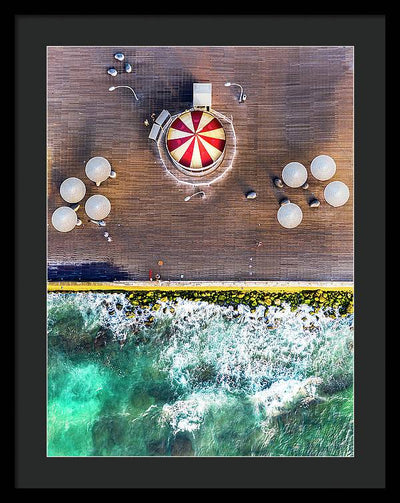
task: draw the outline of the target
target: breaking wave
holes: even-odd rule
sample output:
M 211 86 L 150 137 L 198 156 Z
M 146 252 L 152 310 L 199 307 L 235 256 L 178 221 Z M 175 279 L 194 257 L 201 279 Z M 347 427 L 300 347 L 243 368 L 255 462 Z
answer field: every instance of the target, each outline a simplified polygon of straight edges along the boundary
M 65 396 L 68 378 L 62 379 L 61 359 L 76 369 L 84 360 L 99 369 L 93 373 L 97 380 L 107 372 L 108 387 L 116 390 L 104 394 L 106 400 L 129 417 L 129 430 L 142 426 L 153 440 L 148 439 L 128 450 L 128 455 L 153 455 L 154 442 L 161 442 L 166 456 L 170 452 L 178 435 L 186 435 L 196 455 L 273 455 L 280 448 L 273 443 L 282 435 L 282 425 L 276 421 L 299 421 L 299 412 L 313 415 L 320 411 L 332 410 L 338 421 L 338 411 L 344 404 L 336 399 L 351 389 L 353 377 L 353 315 L 332 317 L 323 311 L 314 314 L 310 306 L 302 305 L 293 312 L 289 305 L 265 308 L 259 305 L 253 313 L 245 304 L 236 308 L 179 299 L 173 304 L 166 300 L 158 310 L 134 308 L 124 294 L 89 293 L 57 294 L 48 295 L 49 385 L 52 392 L 49 396 L 50 410 L 54 410 L 54 402 L 69 401 Z M 87 401 L 97 418 L 105 415 L 105 407 L 96 385 Z M 352 409 L 346 416 L 346 431 L 340 430 L 337 437 L 346 436 L 345 456 L 352 452 Z M 309 455 L 330 454 L 330 447 L 318 444 Z M 288 443 L 284 454 L 297 455 L 292 445 Z M 94 439 L 91 445 L 90 455 L 99 451 Z M 99 334 L 103 334 L 101 344 L 96 346 Z M 242 430 L 250 428 L 251 433 L 245 436 Z M 159 435 L 165 435 L 165 442 L 159 441 Z M 52 429 L 57 421 L 53 418 Z M 223 435 L 229 432 L 232 438 Z

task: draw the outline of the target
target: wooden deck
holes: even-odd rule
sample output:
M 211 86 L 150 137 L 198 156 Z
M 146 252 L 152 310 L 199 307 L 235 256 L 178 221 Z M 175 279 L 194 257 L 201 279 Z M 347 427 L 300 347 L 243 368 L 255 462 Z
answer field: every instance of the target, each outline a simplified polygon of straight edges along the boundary
M 348 47 L 48 47 L 48 259 L 50 280 L 91 281 L 146 281 L 150 269 L 165 280 L 206 281 L 353 281 L 353 49 Z M 222 180 L 205 189 L 206 197 L 184 202 L 184 197 L 193 192 L 190 186 L 179 184 L 166 172 L 154 143 L 147 139 L 150 130 L 142 122 L 165 107 L 173 114 L 191 107 L 192 99 L 192 82 L 210 81 L 213 85 L 213 109 L 233 117 L 237 140 L 237 151 L 233 167 Z M 87 184 L 87 196 L 100 192 L 110 199 L 112 208 L 105 228 L 89 223 L 82 207 L 77 212 L 84 224 L 68 233 L 59 233 L 51 225 L 51 213 L 64 203 L 59 194 L 60 183 L 69 176 L 80 177 Z M 322 153 L 329 154 L 337 161 L 335 180 L 341 180 L 350 186 L 350 200 L 345 206 L 335 209 L 323 201 L 323 189 L 327 182 L 319 182 L 309 175 L 310 189 L 276 189 L 272 182 L 287 162 L 297 160 L 309 168 L 312 158 Z M 92 156 L 105 156 L 111 163 L 118 176 L 105 182 L 98 188 L 87 179 L 84 170 L 85 164 Z M 294 230 L 283 229 L 276 220 L 279 199 L 285 195 L 303 209 L 303 223 Z M 115 78 L 106 74 L 108 67 L 121 65 L 112 56 L 121 50 L 134 68 L 131 74 L 122 73 Z M 237 88 L 223 86 L 227 80 L 242 84 L 248 97 L 244 105 L 237 102 Z M 138 103 L 127 88 L 108 92 L 110 85 L 125 85 L 134 87 L 139 99 Z M 314 195 L 322 200 L 320 208 L 309 208 L 307 202 Z M 256 200 L 247 200 L 244 194 L 251 189 L 257 192 Z M 103 236 L 104 230 L 110 233 L 112 243 Z

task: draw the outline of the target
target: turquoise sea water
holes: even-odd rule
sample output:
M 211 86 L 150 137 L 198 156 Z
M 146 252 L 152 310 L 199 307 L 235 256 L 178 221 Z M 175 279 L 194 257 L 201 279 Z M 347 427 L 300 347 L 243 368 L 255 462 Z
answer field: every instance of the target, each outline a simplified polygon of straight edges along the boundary
M 321 312 L 310 314 L 311 308 L 305 305 L 297 309 L 270 307 L 267 313 L 260 305 L 253 314 L 247 306 L 240 305 L 238 311 L 212 304 L 179 300 L 172 311 L 168 301 L 157 311 L 139 310 L 132 319 L 125 314 L 131 307 L 124 294 L 80 293 L 48 293 L 48 456 L 169 456 L 173 455 L 216 456 L 353 456 L 353 314 L 332 319 Z M 153 323 L 147 324 L 148 315 L 155 317 Z

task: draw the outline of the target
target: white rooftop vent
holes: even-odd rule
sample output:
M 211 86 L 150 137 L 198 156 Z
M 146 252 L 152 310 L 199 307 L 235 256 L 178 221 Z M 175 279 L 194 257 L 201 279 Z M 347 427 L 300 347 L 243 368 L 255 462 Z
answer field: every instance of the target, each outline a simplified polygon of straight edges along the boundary
M 208 110 L 211 108 L 212 84 L 210 83 L 193 83 L 193 108 L 205 108 Z

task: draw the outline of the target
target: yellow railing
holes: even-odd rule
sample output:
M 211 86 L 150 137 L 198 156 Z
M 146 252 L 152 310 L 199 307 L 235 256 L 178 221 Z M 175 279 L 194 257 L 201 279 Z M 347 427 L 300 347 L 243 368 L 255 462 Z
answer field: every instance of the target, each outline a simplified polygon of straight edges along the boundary
M 353 286 L 352 282 L 306 282 L 302 283 L 298 282 L 289 282 L 253 283 L 249 284 L 243 283 L 198 283 L 194 282 L 182 283 L 160 282 L 152 282 L 131 283 L 107 282 L 48 282 L 48 292 L 72 292 L 105 291 L 137 291 L 160 290 L 167 291 L 186 290 L 209 291 L 227 291 L 231 290 L 240 291 L 250 291 L 254 290 L 276 292 L 298 292 L 308 290 L 339 291 L 353 291 Z

